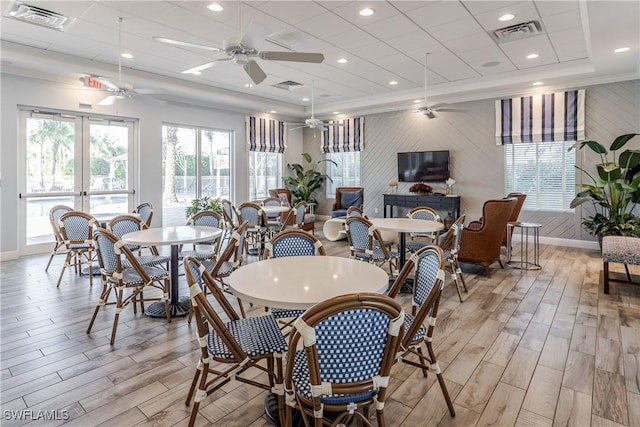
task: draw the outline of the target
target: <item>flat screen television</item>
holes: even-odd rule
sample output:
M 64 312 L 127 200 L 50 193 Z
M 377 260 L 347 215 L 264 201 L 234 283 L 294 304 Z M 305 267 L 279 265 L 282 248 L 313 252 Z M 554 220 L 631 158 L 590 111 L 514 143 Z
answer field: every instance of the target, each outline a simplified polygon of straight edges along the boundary
M 403 182 L 439 182 L 447 180 L 450 176 L 449 165 L 449 150 L 443 150 L 441 151 L 403 152 L 397 153 L 398 163 L 398 181 Z

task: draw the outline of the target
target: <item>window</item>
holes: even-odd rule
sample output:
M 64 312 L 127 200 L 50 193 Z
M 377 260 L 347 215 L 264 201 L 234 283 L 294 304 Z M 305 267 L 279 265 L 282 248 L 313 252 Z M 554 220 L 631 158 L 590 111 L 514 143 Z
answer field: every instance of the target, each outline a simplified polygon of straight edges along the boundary
M 352 151 L 350 152 L 344 152 L 326 153 L 325 159 L 334 161 L 337 166 L 330 162 L 326 162 L 326 173 L 333 181 L 326 180 L 326 194 L 327 198 L 335 198 L 335 188 L 340 187 L 360 187 L 360 151 Z
M 522 209 L 560 211 L 570 209 L 569 205 L 575 194 L 575 151 L 567 151 L 574 141 L 567 141 L 563 142 L 548 142 L 513 144 L 504 145 L 505 165 L 505 192 L 520 192 L 528 194 Z
M 262 199 L 269 196 L 268 191 L 271 189 L 280 187 L 282 180 L 282 159 L 283 155 L 280 153 L 249 151 L 249 182 L 250 186 L 249 191 L 250 200 Z
M 232 183 L 230 177 L 232 131 L 189 127 L 173 125 L 163 125 L 162 131 L 163 169 L 163 225 L 182 225 L 186 223 L 185 209 L 192 199 L 206 196 L 230 199 Z

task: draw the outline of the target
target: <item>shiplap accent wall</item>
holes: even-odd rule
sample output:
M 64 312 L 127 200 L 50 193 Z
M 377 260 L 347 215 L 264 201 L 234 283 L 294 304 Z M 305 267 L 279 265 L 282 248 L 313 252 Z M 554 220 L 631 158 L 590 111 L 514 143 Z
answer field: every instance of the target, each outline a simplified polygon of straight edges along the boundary
M 503 147 L 495 145 L 495 116 L 494 99 L 478 101 L 456 104 L 455 108 L 466 110 L 461 112 L 439 112 L 436 119 L 432 119 L 412 111 L 377 114 L 365 117 L 365 148 L 361 155 L 361 171 L 362 185 L 365 189 L 365 210 L 369 216 L 381 217 L 383 208 L 383 194 L 389 190 L 388 181 L 397 178 L 397 163 L 396 152 L 450 149 L 451 161 L 451 175 L 456 181 L 454 192 L 462 197 L 461 211 L 467 215 L 467 221 L 479 218 L 482 214 L 482 205 L 486 199 L 504 197 Z M 608 147 L 613 138 L 621 133 L 640 132 L 640 80 L 586 87 L 586 138 L 599 141 Z M 525 211 L 521 213 L 520 219 L 542 223 L 541 236 L 568 239 L 592 240 L 591 236 L 582 230 L 580 224 L 583 209 L 577 209 L 575 213 L 557 213 Z M 304 151 L 309 153 L 317 160 L 322 159 L 319 135 L 310 130 L 304 130 Z M 577 162 L 590 170 L 598 159 L 590 153 L 579 152 Z M 319 205 L 317 212 L 321 215 L 330 215 L 332 200 L 326 200 L 323 193 L 318 196 Z M 435 191 L 445 192 L 445 184 L 431 184 Z M 640 137 L 636 137 L 628 147 L 640 148 Z M 407 192 L 411 183 L 400 183 L 399 192 Z

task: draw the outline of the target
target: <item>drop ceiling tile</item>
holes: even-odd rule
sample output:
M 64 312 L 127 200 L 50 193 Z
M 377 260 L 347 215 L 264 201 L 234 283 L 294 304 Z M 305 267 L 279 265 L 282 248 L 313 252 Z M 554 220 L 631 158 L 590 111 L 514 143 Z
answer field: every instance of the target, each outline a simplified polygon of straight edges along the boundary
M 428 31 L 430 35 L 439 41 L 445 44 L 448 41 L 466 37 L 476 34 L 485 34 L 483 29 L 472 17 L 467 17 L 459 20 L 435 27 L 431 27 Z
M 404 13 L 410 12 L 421 7 L 430 6 L 437 3 L 442 0 L 424 0 L 422 1 L 397 1 L 393 2 L 393 6 L 399 10 Z
M 554 51 L 553 54 L 545 57 L 540 57 L 533 60 L 526 60 L 519 59 L 519 61 L 512 61 L 517 68 L 518 69 L 527 69 L 539 67 L 547 65 L 560 63 L 559 62 Z
M 397 9 L 386 2 L 376 1 L 371 3 L 359 2 L 349 2 L 339 7 L 333 8 L 332 12 L 355 25 L 360 27 L 385 20 L 400 13 Z M 365 7 L 370 7 L 376 12 L 370 16 L 360 16 L 359 11 Z
M 502 7 L 480 14 L 475 15 L 475 17 L 480 24 L 485 30 L 490 31 L 534 20 L 541 20 L 532 2 L 521 2 L 511 5 Z M 508 12 L 516 16 L 512 21 L 501 22 L 498 18 Z
M 145 1 L 101 1 L 95 3 L 102 7 L 110 8 L 121 13 L 117 14 L 126 18 L 127 16 L 131 15 L 140 18 L 149 19 L 153 19 L 153 17 L 162 15 L 170 11 L 176 7 L 176 5 L 169 2 L 162 1 L 154 2 L 153 7 L 150 7 L 149 2 Z M 206 9 L 207 3 L 199 3 L 200 9 L 204 8 L 205 11 L 212 13 Z M 87 3 L 82 1 L 69 1 L 63 3 Z M 204 13 L 201 9 L 198 13 Z
M 472 68 L 458 57 L 448 52 L 444 52 L 442 53 L 438 53 L 430 54 L 428 60 L 428 68 L 448 81 L 460 80 L 469 78 L 478 77 L 478 73 Z M 430 75 L 429 80 L 429 84 L 431 84 L 432 80 Z
M 317 4 L 312 2 L 290 1 L 270 1 L 264 3 L 256 8 L 262 11 L 262 12 L 280 20 L 290 25 L 294 25 L 300 22 L 305 21 L 316 16 L 321 15 L 326 12 L 326 9 Z
M 546 34 L 542 34 L 523 39 L 501 43 L 499 46 L 506 55 L 514 59 L 514 62 L 521 62 L 525 60 L 527 55 L 534 53 L 538 54 L 539 58 L 548 57 L 555 57 L 552 45 L 549 38 Z
M 423 7 L 411 11 L 410 16 L 420 27 L 427 29 L 451 22 L 459 20 L 469 16 L 469 14 L 465 8 L 457 1 L 440 1 L 440 2 L 429 4 Z
M 500 49 L 491 47 L 472 51 L 464 52 L 459 55 L 461 60 L 463 61 L 479 73 L 484 75 L 507 71 L 512 71 L 516 69 L 515 67 L 509 59 Z M 497 66 L 487 67 L 482 65 L 490 62 L 498 62 Z
M 579 10 L 579 0 L 556 0 L 552 1 L 542 0 L 536 0 L 535 4 L 541 16 L 544 17 L 561 13 L 573 10 Z
M 580 46 L 573 44 L 567 45 L 555 45 L 557 55 L 560 61 L 563 62 L 575 60 L 588 58 L 587 48 L 584 45 Z
M 418 62 L 402 54 L 396 54 L 378 58 L 375 64 L 390 71 L 389 76 L 389 80 L 393 79 L 395 76 L 416 83 L 420 83 L 423 79 L 423 73 L 424 67 L 423 63 Z M 391 70 L 397 70 L 394 72 Z
M 375 44 L 364 46 L 359 49 L 357 53 L 358 57 L 364 58 L 375 63 L 379 58 L 386 56 L 394 55 L 399 52 L 395 49 L 384 44 L 376 43 Z
M 363 46 L 369 45 L 377 42 L 376 38 L 367 33 L 359 28 L 353 28 L 349 30 L 332 36 L 325 37 L 326 41 L 337 47 L 347 50 L 357 49 Z
M 549 33 L 548 36 L 554 46 L 556 45 L 569 44 L 576 44 L 576 46 L 584 45 L 584 34 L 581 28 L 569 28 L 561 31 Z
M 405 34 L 409 32 L 413 32 L 422 31 L 420 27 L 415 24 L 408 18 L 404 15 L 396 15 L 377 22 L 361 26 L 362 29 L 380 40 L 385 40 L 389 38 L 398 36 L 400 34 Z
M 569 28 L 582 27 L 582 22 L 579 10 L 576 9 L 571 11 L 545 17 L 543 20 L 544 27 L 547 32 L 551 33 L 561 31 Z
M 339 16 L 334 14 L 331 12 L 326 12 L 321 15 L 301 22 L 296 25 L 300 29 L 313 35 L 320 38 L 326 38 L 353 29 L 353 26 Z
M 453 52 L 457 53 L 494 46 L 496 46 L 495 41 L 486 33 L 481 33 L 470 36 L 448 41 L 446 43 L 446 47 Z
M 83 14 L 97 3 L 96 1 L 83 1 L 83 2 L 67 1 L 32 0 L 30 0 L 24 3 L 70 17 L 80 18 Z M 4 12 L 5 6 L 10 3 L 7 1 L 3 1 L 2 11 Z
M 421 52 L 434 52 L 446 49 L 442 45 L 442 44 L 427 34 L 422 30 L 418 30 L 410 33 L 404 33 L 399 36 L 386 39 L 386 43 L 401 51 L 413 51 L 417 50 Z
M 471 14 L 475 15 L 506 7 L 522 3 L 530 3 L 530 1 L 528 0 L 524 2 L 522 1 L 489 1 L 467 0 L 463 0 L 462 3 L 464 7 L 468 9 Z

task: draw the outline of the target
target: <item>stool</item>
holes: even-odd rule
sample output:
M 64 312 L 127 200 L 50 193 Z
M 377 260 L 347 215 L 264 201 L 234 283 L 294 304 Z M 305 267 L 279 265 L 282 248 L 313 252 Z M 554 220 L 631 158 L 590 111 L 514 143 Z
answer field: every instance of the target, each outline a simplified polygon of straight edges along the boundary
M 526 270 L 534 270 L 541 269 L 541 265 L 539 263 L 539 230 L 542 225 L 538 223 L 533 223 L 512 221 L 507 224 L 507 263 L 505 263 L 511 267 Z M 514 226 L 520 228 L 520 261 L 512 261 L 512 235 Z M 531 233 L 533 240 L 533 261 L 529 261 L 529 236 Z
M 628 267 L 628 264 L 635 265 L 640 265 L 640 238 L 621 236 L 604 236 L 602 242 L 602 250 L 604 275 L 604 293 L 609 295 L 609 281 L 614 282 L 639 284 L 635 282 L 632 282 Z M 627 281 L 611 278 L 609 276 L 609 262 L 624 263 L 627 277 Z

